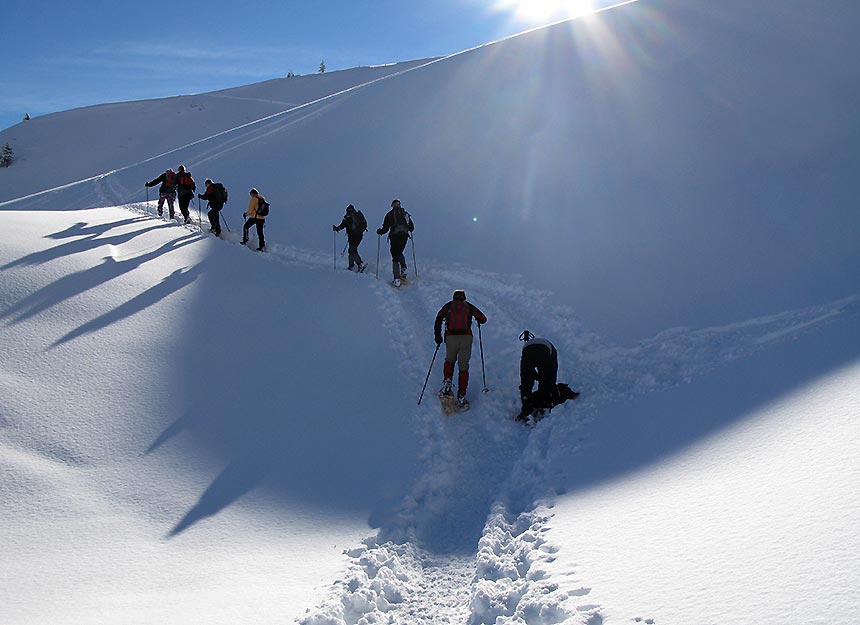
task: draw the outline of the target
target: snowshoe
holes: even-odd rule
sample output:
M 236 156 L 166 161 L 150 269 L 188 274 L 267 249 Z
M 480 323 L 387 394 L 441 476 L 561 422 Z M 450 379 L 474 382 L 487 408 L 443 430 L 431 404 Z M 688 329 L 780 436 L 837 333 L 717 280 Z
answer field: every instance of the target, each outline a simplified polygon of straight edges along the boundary
M 447 416 L 449 416 L 455 412 L 457 401 L 451 390 L 446 391 L 444 387 L 439 393 L 440 401 L 443 413 Z
M 455 407 L 455 411 L 459 413 L 465 412 L 470 409 L 470 402 L 463 396 L 459 396 L 456 400 Z
M 362 273 L 366 270 L 369 265 L 370 264 L 366 262 L 362 262 L 361 264 L 360 262 L 358 269 L 358 273 Z

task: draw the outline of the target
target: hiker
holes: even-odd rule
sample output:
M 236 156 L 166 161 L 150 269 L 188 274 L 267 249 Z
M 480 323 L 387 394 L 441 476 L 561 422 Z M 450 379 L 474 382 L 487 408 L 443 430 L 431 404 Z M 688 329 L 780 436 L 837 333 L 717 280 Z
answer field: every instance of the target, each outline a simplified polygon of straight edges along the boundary
M 522 403 L 522 409 L 516 419 L 527 424 L 529 416 L 533 415 L 536 422 L 544 417 L 552 408 L 570 399 L 576 399 L 581 394 L 571 390 L 567 384 L 557 383 L 558 359 L 556 348 L 549 340 L 537 337 L 528 330 L 524 330 L 519 337 L 525 344 L 522 350 L 520 366 L 520 392 Z M 537 391 L 533 391 L 535 381 L 538 385 Z
M 248 231 L 252 226 L 256 226 L 259 246 L 256 251 L 264 251 L 265 246 L 264 233 L 263 231 L 264 227 L 265 217 L 268 213 L 268 203 L 256 188 L 252 188 L 249 193 L 250 197 L 248 209 L 243 215 L 247 220 L 243 227 L 243 235 L 242 244 L 246 244 L 248 240 Z
M 165 172 L 153 180 L 145 183 L 145 187 L 152 187 L 160 184 L 157 211 L 158 216 L 163 216 L 163 207 L 165 200 L 168 202 L 169 214 L 170 219 L 174 219 L 174 203 L 176 196 L 176 173 L 169 167 Z
M 177 173 L 177 197 L 180 211 L 184 218 L 186 224 L 191 223 L 189 211 L 189 206 L 196 190 L 196 184 L 193 179 L 191 172 L 187 171 L 184 165 L 179 165 Z
M 220 236 L 221 231 L 220 220 L 220 212 L 227 201 L 227 190 L 221 182 L 214 183 L 210 178 L 205 179 L 206 191 L 202 194 L 198 194 L 197 197 L 207 201 L 210 209 L 207 213 L 211 226 L 210 231 L 216 236 Z
M 460 410 L 468 408 L 469 403 L 466 397 L 469 378 L 469 363 L 471 355 L 473 339 L 471 324 L 473 317 L 479 325 L 487 322 L 487 318 L 477 307 L 466 301 L 466 294 L 464 290 L 454 290 L 451 302 L 446 303 L 439 311 L 434 322 L 434 336 L 437 346 L 443 342 L 441 328 L 443 321 L 446 327 L 444 341 L 446 345 L 446 352 L 443 371 L 443 385 L 439 395 L 453 395 L 453 375 L 455 361 L 458 366 L 457 406 Z
M 376 230 L 378 235 L 389 233 L 388 237 L 390 244 L 394 282 L 399 285 L 399 281 L 407 278 L 407 266 L 403 251 L 404 252 L 410 233 L 415 230 L 411 217 L 402 207 L 399 199 L 394 199 L 391 204 L 391 209 L 385 216 L 382 227 Z
M 367 230 L 367 222 L 362 212 L 356 210 L 351 203 L 347 208 L 341 223 L 337 226 L 332 226 L 333 231 L 338 232 L 344 228 L 347 230 L 348 246 L 348 270 L 362 272 L 367 268 L 368 264 L 363 262 L 359 254 L 358 249 L 363 237 L 363 233 Z

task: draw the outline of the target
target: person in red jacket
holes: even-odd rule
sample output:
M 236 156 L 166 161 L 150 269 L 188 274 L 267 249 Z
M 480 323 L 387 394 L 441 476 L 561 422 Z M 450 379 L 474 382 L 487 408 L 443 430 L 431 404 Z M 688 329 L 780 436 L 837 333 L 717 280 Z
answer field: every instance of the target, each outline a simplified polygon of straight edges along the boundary
M 446 327 L 444 340 L 446 345 L 446 354 L 444 363 L 443 384 L 440 395 L 453 395 L 453 375 L 455 361 L 459 371 L 458 377 L 457 404 L 460 410 L 468 409 L 469 403 L 466 398 L 469 376 L 469 363 L 471 355 L 473 339 L 471 324 L 473 318 L 480 324 L 487 323 L 487 318 L 477 307 L 466 301 L 466 294 L 464 290 L 454 290 L 452 300 L 441 308 L 436 317 L 434 327 L 434 336 L 437 346 L 443 342 L 441 328 L 444 321 Z

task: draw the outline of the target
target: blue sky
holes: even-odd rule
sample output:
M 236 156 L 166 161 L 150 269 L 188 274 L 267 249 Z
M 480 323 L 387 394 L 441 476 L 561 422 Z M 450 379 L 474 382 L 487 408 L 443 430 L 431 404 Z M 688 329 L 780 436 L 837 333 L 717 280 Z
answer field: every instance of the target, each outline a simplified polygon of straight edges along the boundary
M 195 93 L 248 84 L 293 73 L 316 73 L 323 59 L 329 71 L 448 54 L 527 29 L 562 16 L 551 5 L 563 4 L 565 0 L 532 0 L 532 9 L 547 3 L 548 10 L 526 15 L 517 0 L 438 0 L 414 3 L 397 0 L 377 0 L 369 2 L 303 0 L 289 3 L 272 0 L 254 1 L 249 8 L 238 8 L 239 2 L 220 0 L 152 4 L 126 1 L 82 0 L 75 2 L 6 0 L 0 4 L 0 21 L 3 25 L 4 58 L 0 71 L 0 129 L 20 122 L 25 112 L 33 116 L 94 104 Z M 566 0 L 569 5 L 588 0 Z

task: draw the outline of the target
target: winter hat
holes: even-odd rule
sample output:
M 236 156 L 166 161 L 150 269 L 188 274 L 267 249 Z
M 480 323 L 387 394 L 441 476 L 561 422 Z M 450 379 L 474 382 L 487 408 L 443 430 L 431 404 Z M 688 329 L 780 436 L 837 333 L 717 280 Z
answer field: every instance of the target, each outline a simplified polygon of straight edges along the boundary
M 395 207 L 395 205 L 400 205 L 400 200 L 398 199 L 393 199 L 390 206 Z
M 458 300 L 465 301 L 466 299 L 466 294 L 465 290 L 459 289 L 455 290 L 454 290 L 452 298 L 454 299 L 452 300 Z

